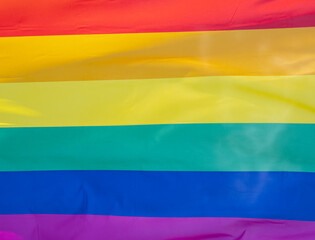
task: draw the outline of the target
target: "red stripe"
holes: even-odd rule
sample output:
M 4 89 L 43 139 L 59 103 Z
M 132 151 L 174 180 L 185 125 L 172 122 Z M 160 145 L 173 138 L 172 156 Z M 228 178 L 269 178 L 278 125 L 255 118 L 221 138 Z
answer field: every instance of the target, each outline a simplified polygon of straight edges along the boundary
M 44 214 L 42 215 L 0 215 L 0 239 L 21 240 L 71 240 L 69 239 L 81 240 L 163 240 L 167 239 L 172 240 L 202 240 L 209 239 L 232 240 L 242 239 L 261 240 L 289 239 L 292 240 L 315 240 L 315 222 L 280 220 L 254 219 L 228 218 L 160 218 L 138 217 L 103 216 L 99 215 L 62 215 Z
M 253 29 L 276 28 L 308 27 L 315 26 L 315 0 L 279 0 L 275 1 L 267 0 L 155 0 L 60 0 L 16 0 L 12 1 L 0 1 L 0 36 L 47 35 L 94 34 L 117 33 L 195 31 L 225 30 L 234 29 Z

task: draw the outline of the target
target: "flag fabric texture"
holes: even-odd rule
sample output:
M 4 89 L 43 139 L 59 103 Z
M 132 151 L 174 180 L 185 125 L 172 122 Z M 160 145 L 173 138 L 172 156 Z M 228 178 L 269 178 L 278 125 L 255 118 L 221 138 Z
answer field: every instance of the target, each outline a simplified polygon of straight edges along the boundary
M 206 240 L 210 239 L 231 240 L 315 240 L 315 0 L 52 0 L 14 0 L 0 2 L 0 240 Z

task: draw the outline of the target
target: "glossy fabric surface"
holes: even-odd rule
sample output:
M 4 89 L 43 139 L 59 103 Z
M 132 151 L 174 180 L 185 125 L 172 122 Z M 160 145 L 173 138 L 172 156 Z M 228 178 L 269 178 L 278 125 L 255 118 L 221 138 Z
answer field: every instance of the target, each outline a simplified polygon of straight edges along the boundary
M 309 0 L 57 0 L 11 0 L 0 2 L 0 240 L 198 240 L 212 239 L 231 240 L 315 240 L 315 94 L 315 0 Z

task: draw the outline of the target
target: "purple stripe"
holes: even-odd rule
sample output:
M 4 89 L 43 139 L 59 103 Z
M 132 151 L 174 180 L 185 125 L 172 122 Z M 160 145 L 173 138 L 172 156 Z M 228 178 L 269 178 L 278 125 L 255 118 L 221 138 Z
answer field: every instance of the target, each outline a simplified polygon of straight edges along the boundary
M 91 215 L 35 215 L 27 214 L 25 215 L 0 215 L 0 238 L 10 240 L 67 240 L 71 239 L 80 240 L 101 240 L 105 239 L 116 240 L 166 240 L 200 240 L 209 239 L 232 240 L 245 240 L 249 239 L 262 240 L 288 239 L 293 240 L 315 240 L 315 222 L 282 220 L 251 219 L 233 218 L 162 218 L 109 216 Z

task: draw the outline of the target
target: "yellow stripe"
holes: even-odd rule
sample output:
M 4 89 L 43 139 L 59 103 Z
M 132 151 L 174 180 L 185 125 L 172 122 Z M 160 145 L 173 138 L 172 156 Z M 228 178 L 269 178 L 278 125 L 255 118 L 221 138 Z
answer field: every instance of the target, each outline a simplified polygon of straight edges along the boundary
M 221 75 L 310 75 L 315 74 L 315 46 L 314 42 L 315 28 L 298 28 L 294 29 L 246 30 L 237 31 L 191 32 L 165 33 L 118 34 L 96 35 L 56 36 L 22 37 L 8 37 L 0 38 L 1 51 L 0 56 L 0 82 L 66 81 L 81 80 L 101 80 L 182 77 Z
M 124 125 L 147 124 L 186 123 L 244 123 L 251 122 L 310 123 L 315 122 L 315 100 L 314 96 L 315 82 L 315 76 L 260 77 L 206 77 L 163 79 L 132 80 L 126 81 L 117 80 L 35 83 L 2 83 L 0 89 L 0 126 L 19 127 L 58 126 Z

